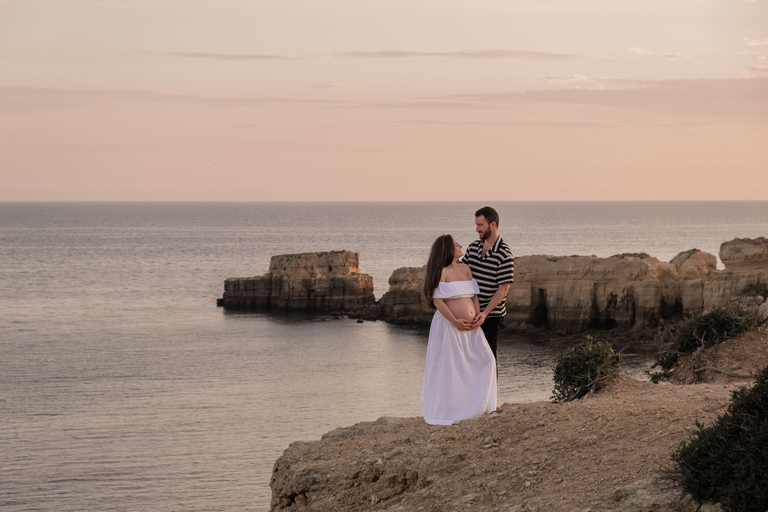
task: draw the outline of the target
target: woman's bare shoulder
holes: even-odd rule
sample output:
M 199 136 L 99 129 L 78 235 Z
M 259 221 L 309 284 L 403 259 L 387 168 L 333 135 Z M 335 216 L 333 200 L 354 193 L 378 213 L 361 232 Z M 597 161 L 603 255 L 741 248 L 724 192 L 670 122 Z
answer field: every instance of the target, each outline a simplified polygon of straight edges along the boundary
M 459 269 L 463 277 L 466 277 L 470 281 L 473 277 L 471 272 L 471 268 L 467 265 L 463 263 L 459 263 Z

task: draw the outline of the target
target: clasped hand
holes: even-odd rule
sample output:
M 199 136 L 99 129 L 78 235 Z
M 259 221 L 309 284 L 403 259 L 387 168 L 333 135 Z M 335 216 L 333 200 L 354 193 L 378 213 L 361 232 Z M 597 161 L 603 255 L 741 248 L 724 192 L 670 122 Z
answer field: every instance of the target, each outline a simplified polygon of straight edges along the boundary
M 476 329 L 480 327 L 483 323 L 486 317 L 485 313 L 481 313 L 477 315 L 470 321 L 469 320 L 457 319 L 454 324 L 458 330 L 467 331 Z
M 483 324 L 485 319 L 487 315 L 484 313 L 478 313 L 474 318 L 471 324 L 473 330 L 474 329 L 478 328 Z

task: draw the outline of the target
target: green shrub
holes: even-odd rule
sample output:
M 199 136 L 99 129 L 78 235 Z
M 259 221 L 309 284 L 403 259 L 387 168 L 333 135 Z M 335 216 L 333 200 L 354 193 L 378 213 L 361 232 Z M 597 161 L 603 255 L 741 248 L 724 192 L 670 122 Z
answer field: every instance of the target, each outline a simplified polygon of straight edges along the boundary
M 675 477 L 700 505 L 705 502 L 719 503 L 724 510 L 730 512 L 765 512 L 768 508 L 768 366 L 758 372 L 754 386 L 734 391 L 727 411 L 708 428 L 697 423 L 697 430 L 689 441 L 683 443 L 672 456 L 676 469 Z
M 693 353 L 701 347 L 709 347 L 721 342 L 731 336 L 752 330 L 760 323 L 759 317 L 754 309 L 742 305 L 736 301 L 714 309 L 705 314 L 686 319 L 675 327 L 660 330 L 657 336 L 657 343 L 661 352 L 656 364 L 664 370 L 670 370 L 675 366 L 682 355 Z
M 565 402 L 581 398 L 590 392 L 595 391 L 602 385 L 604 380 L 618 374 L 617 368 L 621 359 L 620 354 L 616 353 L 608 342 L 599 342 L 588 336 L 587 340 L 577 345 L 570 347 L 555 357 L 553 370 L 555 385 L 551 399 L 555 402 Z

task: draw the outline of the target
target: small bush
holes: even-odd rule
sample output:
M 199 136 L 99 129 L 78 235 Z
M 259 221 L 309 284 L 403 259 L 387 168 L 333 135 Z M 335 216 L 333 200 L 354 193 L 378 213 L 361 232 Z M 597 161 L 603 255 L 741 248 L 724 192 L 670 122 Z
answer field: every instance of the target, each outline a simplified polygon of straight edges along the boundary
M 599 342 L 588 336 L 586 341 L 567 349 L 555 358 L 553 370 L 555 385 L 551 399 L 555 402 L 565 402 L 580 398 L 591 392 L 596 391 L 602 385 L 604 380 L 618 374 L 617 368 L 621 359 L 620 354 L 616 353 L 608 342 Z
M 675 366 L 681 356 L 692 353 L 702 347 L 709 347 L 721 342 L 731 336 L 752 330 L 760 323 L 756 310 L 734 301 L 723 306 L 715 308 L 703 315 L 692 317 L 682 322 L 672 329 L 668 327 L 658 332 L 656 341 L 660 351 L 657 363 L 663 370 L 670 370 Z
M 758 372 L 755 385 L 750 388 L 743 388 L 733 392 L 730 404 L 725 414 L 717 419 L 712 426 L 706 428 L 697 422 L 698 430 L 671 456 L 676 466 L 676 478 L 700 505 L 705 502 L 719 503 L 727 512 L 765 512 L 768 508 L 768 366 Z

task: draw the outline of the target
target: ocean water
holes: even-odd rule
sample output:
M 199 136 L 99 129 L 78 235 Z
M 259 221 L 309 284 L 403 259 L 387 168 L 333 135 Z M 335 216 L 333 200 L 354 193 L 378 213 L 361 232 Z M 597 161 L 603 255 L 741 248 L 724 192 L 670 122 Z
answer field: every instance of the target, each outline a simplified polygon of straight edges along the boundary
M 225 279 L 265 273 L 272 254 L 346 249 L 359 252 L 362 271 L 373 275 L 376 295 L 380 297 L 394 268 L 423 265 L 433 239 L 450 232 L 464 245 L 475 238 L 473 214 L 480 204 L 461 203 L 0 203 L 0 508 L 4 511 L 268 511 L 269 479 L 274 461 L 292 441 L 317 439 L 327 430 L 385 416 L 418 416 L 427 331 L 373 322 L 279 314 L 228 313 L 215 306 Z M 642 251 L 667 261 L 681 251 L 696 248 L 716 254 L 721 243 L 736 237 L 768 236 L 768 202 L 507 203 L 494 204 L 501 214 L 501 232 L 516 254 L 605 255 Z M 500 402 L 546 400 L 552 392 L 550 361 L 562 347 L 549 337 L 516 337 L 503 333 L 499 348 Z M 629 347 L 627 373 L 642 378 L 652 356 L 640 347 Z

